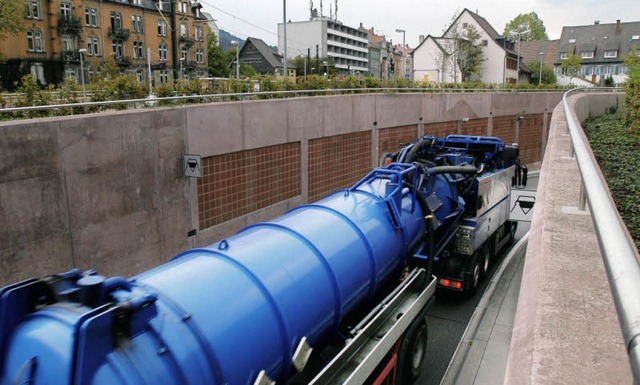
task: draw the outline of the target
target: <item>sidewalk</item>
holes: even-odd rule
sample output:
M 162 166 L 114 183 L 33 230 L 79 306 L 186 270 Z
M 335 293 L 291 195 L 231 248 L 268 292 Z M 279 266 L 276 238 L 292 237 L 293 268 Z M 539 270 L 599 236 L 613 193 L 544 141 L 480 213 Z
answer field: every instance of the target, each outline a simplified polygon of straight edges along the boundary
M 526 251 L 526 238 L 515 246 L 513 255 L 505 257 L 504 264 L 492 279 L 491 286 L 487 291 L 478 306 L 468 326 L 441 384 L 482 385 L 502 384 L 504 380 L 520 287 Z

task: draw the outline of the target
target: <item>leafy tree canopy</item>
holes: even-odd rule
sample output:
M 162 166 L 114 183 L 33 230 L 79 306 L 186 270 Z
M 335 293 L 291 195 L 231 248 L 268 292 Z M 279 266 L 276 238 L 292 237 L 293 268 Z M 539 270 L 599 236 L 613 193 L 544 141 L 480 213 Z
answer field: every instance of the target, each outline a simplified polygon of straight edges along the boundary
M 555 72 L 553 67 L 549 65 L 538 60 L 534 60 L 526 63 L 526 67 L 532 71 L 533 75 L 533 83 L 538 85 L 538 79 L 540 72 L 540 65 L 542 65 L 542 79 L 541 84 L 556 84 L 556 77 Z
M 506 24 L 503 35 L 507 36 L 514 41 L 518 40 L 518 35 L 520 35 L 520 41 L 533 41 L 548 40 L 548 36 L 542 20 L 540 20 L 535 12 L 531 12 L 526 14 L 520 14 L 508 23 Z
M 207 35 L 208 60 L 209 74 L 214 77 L 229 77 L 231 70 L 230 63 L 235 59 L 235 48 L 223 53 L 222 48 L 218 44 L 218 39 L 210 28 Z
M 7 34 L 11 35 L 15 35 L 23 30 L 22 21 L 25 9 L 23 4 L 21 1 L 13 0 L 0 0 L 0 22 L 0 38 L 5 38 Z
M 561 65 L 562 69 L 563 69 L 565 74 L 570 77 L 570 83 L 572 78 L 577 76 L 580 70 L 580 66 L 581 60 L 580 56 L 576 55 L 572 51 L 567 58 L 562 60 Z

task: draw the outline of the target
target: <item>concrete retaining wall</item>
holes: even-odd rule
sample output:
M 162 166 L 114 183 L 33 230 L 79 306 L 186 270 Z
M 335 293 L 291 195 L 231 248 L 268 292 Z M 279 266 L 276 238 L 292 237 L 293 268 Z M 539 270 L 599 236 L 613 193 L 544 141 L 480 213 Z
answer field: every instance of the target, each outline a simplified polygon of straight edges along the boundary
M 370 148 L 364 150 L 359 146 L 357 155 L 368 159 L 353 173 L 359 176 L 377 164 L 380 154 L 400 138 L 414 138 L 421 134 L 472 133 L 518 137 L 519 126 L 537 130 L 535 134 L 520 133 L 523 149 L 530 148 L 529 161 L 539 160 L 544 147 L 549 113 L 562 97 L 559 93 L 355 95 L 225 103 L 96 114 L 60 118 L 0 123 L 0 224 L 0 285 L 63 271 L 73 267 L 97 269 L 101 274 L 130 276 L 162 263 L 184 249 L 208 244 L 232 233 L 248 224 L 273 217 L 308 200 L 311 185 L 336 187 L 351 180 L 333 182 L 336 176 L 351 166 L 348 149 L 339 155 L 347 165 L 335 162 L 320 166 L 308 159 L 331 159 L 342 147 L 321 141 L 366 136 Z M 213 170 L 217 160 L 233 161 L 234 154 L 242 152 L 246 168 L 254 166 L 253 159 L 265 158 L 264 162 L 278 161 L 259 151 L 283 144 L 295 145 L 299 160 L 299 181 L 286 192 L 292 197 L 206 228 L 200 228 L 202 209 L 216 204 L 204 201 L 205 187 L 201 181 L 183 177 L 181 154 L 198 154 L 210 161 Z M 263 184 L 238 180 L 252 190 L 243 197 L 248 201 L 265 194 Z M 237 176 L 233 168 L 224 174 L 211 171 L 213 183 Z M 535 118 L 536 123 L 516 123 L 518 115 Z M 283 177 L 291 178 L 291 171 L 283 170 Z M 261 174 L 253 172 L 247 179 Z
M 591 217 L 589 211 L 578 211 L 580 177 L 575 158 L 571 158 L 571 142 L 562 105 L 558 104 L 553 113 L 547 147 L 541 170 L 535 208 L 520 291 L 504 384 L 632 384 L 632 378 L 627 356 Z M 622 95 L 607 94 L 577 96 L 573 101 L 578 120 L 582 121 L 588 117 L 603 114 L 622 105 Z

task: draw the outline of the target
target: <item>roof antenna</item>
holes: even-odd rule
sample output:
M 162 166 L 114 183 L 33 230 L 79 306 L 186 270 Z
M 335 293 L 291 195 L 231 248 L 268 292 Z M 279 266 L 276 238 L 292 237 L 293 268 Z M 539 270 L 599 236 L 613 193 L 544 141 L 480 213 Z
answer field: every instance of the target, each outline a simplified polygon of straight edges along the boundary
M 320 17 L 323 17 L 323 4 L 322 0 L 320 0 Z
M 338 0 L 335 0 L 335 21 L 338 21 Z
M 333 20 L 333 6 L 334 5 L 330 4 L 330 10 L 329 19 L 332 20 Z
M 310 17 L 313 18 L 313 0 L 310 0 L 309 5 L 310 9 L 309 7 L 310 13 Z

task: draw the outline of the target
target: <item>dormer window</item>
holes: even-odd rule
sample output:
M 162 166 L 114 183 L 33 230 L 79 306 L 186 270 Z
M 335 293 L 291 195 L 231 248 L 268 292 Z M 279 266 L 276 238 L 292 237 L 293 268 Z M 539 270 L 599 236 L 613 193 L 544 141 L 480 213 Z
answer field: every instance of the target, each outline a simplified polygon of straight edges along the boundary
M 604 53 L 604 58 L 617 58 L 618 56 L 618 51 L 616 50 L 606 50 Z
M 632 35 L 632 38 L 630 39 L 635 40 L 640 40 L 640 35 Z
M 581 55 L 582 59 L 592 59 L 594 56 L 594 52 L 592 51 L 584 51 L 586 52 L 582 52 Z
M 568 54 L 567 52 L 564 52 L 560 53 L 560 59 L 562 60 L 567 59 L 569 55 Z
M 569 43 L 571 44 L 576 42 L 576 39 L 575 38 L 571 38 L 570 40 L 569 38 Z

